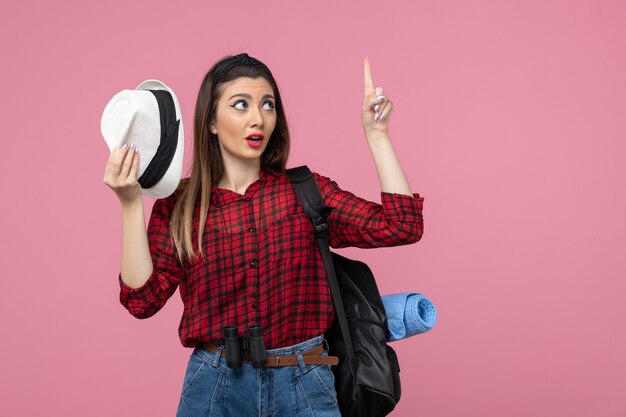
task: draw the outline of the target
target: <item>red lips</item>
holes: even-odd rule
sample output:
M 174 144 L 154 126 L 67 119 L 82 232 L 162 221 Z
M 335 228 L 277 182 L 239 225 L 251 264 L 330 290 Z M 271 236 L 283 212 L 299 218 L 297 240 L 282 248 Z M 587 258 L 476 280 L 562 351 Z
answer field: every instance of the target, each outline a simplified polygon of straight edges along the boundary
M 254 138 L 258 138 L 262 141 L 264 139 L 264 135 L 262 133 L 258 132 L 257 133 L 253 133 L 247 136 L 246 139 L 247 140 L 253 139 Z
M 264 136 L 262 133 L 253 133 L 249 135 L 246 137 L 246 141 L 250 147 L 255 148 L 255 149 L 261 147 Z

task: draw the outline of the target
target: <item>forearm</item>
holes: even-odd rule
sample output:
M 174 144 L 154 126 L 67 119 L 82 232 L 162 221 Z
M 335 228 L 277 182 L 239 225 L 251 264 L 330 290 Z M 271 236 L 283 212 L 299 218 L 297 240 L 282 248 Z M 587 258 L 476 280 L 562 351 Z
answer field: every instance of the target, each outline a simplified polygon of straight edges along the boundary
M 122 281 L 128 286 L 132 288 L 138 288 L 146 283 L 153 271 L 153 265 L 150 252 L 145 224 L 143 203 L 141 197 L 129 204 L 122 205 L 122 244 L 121 273 Z
M 382 192 L 394 193 L 408 195 L 412 195 L 411 189 L 407 178 L 404 173 L 398 157 L 394 149 L 388 133 L 375 132 L 375 133 L 366 134 L 368 144 L 377 170 Z

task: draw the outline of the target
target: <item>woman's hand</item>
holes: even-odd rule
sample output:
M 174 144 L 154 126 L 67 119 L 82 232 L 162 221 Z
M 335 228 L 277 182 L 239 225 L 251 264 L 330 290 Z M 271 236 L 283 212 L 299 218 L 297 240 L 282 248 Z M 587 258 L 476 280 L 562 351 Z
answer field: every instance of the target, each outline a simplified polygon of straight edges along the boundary
M 114 191 L 123 205 L 134 202 L 141 198 L 141 187 L 137 180 L 137 173 L 139 165 L 139 153 L 133 145 L 114 149 L 107 162 L 103 181 L 107 185 Z
M 381 87 L 374 88 L 372 80 L 369 59 L 365 57 L 364 66 L 364 99 L 362 109 L 362 122 L 367 140 L 379 177 L 382 192 L 412 195 L 410 187 L 391 142 L 388 130 L 389 120 L 393 105 L 384 95 Z
M 362 122 L 365 133 L 368 139 L 379 134 L 388 135 L 388 126 L 393 104 L 393 103 L 384 96 L 382 87 L 374 88 L 372 80 L 370 62 L 366 56 L 364 63 L 364 99 L 362 109 Z
M 104 176 L 104 183 L 114 191 L 122 204 L 122 249 L 120 277 L 125 285 L 134 288 L 140 288 L 146 283 L 152 274 L 153 267 L 146 228 L 143 203 L 141 196 L 141 187 L 137 180 L 137 176 L 139 164 L 139 154 L 134 145 L 114 149 L 108 159 Z M 144 311 L 144 306 L 140 306 L 139 310 Z

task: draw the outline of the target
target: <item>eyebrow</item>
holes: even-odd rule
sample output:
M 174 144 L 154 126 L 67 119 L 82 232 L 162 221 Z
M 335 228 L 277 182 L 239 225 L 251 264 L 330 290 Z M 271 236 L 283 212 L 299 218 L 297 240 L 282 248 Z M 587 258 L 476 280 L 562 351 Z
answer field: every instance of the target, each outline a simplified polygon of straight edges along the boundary
M 248 99 L 252 99 L 251 95 L 243 93 L 238 93 L 233 95 L 227 100 L 230 100 L 235 97 L 243 97 Z M 262 98 L 263 99 L 270 98 L 275 100 L 274 96 L 273 96 L 269 94 L 265 94 Z

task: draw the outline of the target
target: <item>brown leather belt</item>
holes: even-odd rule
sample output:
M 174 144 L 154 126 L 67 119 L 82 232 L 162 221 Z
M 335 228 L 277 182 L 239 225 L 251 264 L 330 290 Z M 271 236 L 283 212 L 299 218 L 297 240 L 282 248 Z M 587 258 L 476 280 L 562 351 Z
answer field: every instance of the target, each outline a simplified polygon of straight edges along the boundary
M 306 365 L 319 364 L 338 365 L 338 357 L 334 356 L 321 356 L 321 354 L 324 350 L 322 343 L 314 348 L 302 353 L 303 359 Z M 282 356 L 267 356 L 267 362 L 266 366 L 269 367 L 290 366 L 299 365 L 299 363 L 297 355 L 284 355 Z M 215 353 L 218 351 L 218 347 L 211 343 L 202 343 L 210 352 Z M 222 349 L 222 358 L 226 352 Z M 244 362 L 249 362 L 249 360 L 244 360 Z

